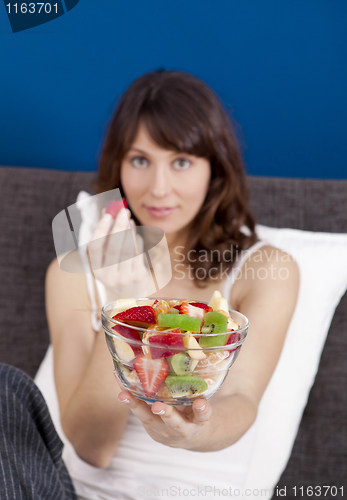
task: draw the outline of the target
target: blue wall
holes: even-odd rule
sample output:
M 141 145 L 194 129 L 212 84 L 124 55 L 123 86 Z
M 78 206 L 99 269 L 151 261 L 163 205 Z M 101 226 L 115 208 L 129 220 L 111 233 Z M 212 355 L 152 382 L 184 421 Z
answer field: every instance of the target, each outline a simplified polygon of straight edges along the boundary
M 95 170 L 107 124 L 117 98 L 136 77 L 145 72 L 161 67 L 188 71 L 203 79 L 215 89 L 240 126 L 239 134 L 244 144 L 244 155 L 248 172 L 255 175 L 324 178 L 347 178 L 347 4 L 346 0 L 134 0 L 80 0 L 76 7 L 58 19 L 26 31 L 12 34 L 4 3 L 0 4 L 0 164 L 74 170 Z

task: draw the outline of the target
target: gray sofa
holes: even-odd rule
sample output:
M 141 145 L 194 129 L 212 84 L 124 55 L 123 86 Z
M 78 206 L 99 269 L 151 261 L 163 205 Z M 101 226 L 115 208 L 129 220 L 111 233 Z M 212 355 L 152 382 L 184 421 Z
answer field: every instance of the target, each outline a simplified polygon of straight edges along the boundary
M 57 213 L 75 201 L 78 191 L 82 189 L 92 192 L 90 185 L 93 173 L 71 172 L 25 168 L 0 167 L 0 361 L 17 366 L 33 378 L 48 346 L 49 338 L 44 305 L 44 282 L 47 266 L 55 256 L 51 227 L 52 220 Z M 346 496 L 347 460 L 346 418 L 347 358 L 347 293 L 341 301 L 336 311 L 321 359 L 319 371 L 308 402 L 288 465 L 279 482 L 279 488 L 287 487 L 286 498 L 295 498 L 292 488 L 303 486 L 344 486 Z M 248 177 L 253 209 L 259 223 L 275 227 L 287 227 L 313 231 L 336 232 L 347 232 L 347 181 L 330 181 L 253 177 Z M 302 497 L 298 490 L 296 495 L 306 499 L 305 493 Z

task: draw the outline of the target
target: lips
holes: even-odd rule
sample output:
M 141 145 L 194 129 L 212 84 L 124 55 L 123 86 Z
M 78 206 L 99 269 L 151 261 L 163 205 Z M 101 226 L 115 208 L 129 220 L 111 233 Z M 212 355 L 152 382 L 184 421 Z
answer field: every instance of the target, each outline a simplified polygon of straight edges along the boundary
M 154 207 L 146 206 L 146 209 L 152 216 L 157 217 L 164 217 L 169 215 L 177 208 L 175 207 Z

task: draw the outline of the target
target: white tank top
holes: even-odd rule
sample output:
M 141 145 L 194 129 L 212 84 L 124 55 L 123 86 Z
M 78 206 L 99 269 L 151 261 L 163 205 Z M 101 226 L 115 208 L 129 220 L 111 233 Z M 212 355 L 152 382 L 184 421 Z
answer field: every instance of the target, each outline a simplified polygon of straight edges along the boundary
M 193 496 L 213 498 L 223 495 L 222 490 L 227 490 L 230 497 L 230 488 L 242 490 L 245 483 L 256 434 L 257 420 L 235 445 L 216 452 L 196 452 L 168 447 L 153 440 L 147 433 L 138 419 L 130 412 L 125 430 L 109 466 L 105 469 L 95 468 L 79 458 L 63 433 L 60 421 L 59 410 L 53 372 L 53 348 L 50 346 L 35 378 L 37 384 L 45 398 L 57 431 L 65 445 L 63 457 L 74 484 L 79 500 L 131 500 L 167 498 L 185 498 Z M 225 282 L 222 295 L 229 298 L 231 289 L 246 259 L 267 242 L 259 241 L 248 250 L 241 252 Z M 92 305 L 91 322 L 94 329 L 99 332 L 100 322 L 96 315 L 96 302 L 91 274 L 86 273 L 87 285 Z M 95 221 L 91 219 L 91 214 L 82 214 L 83 221 L 79 235 L 79 244 L 90 237 L 95 227 Z M 106 301 L 106 294 L 102 284 L 97 282 L 98 292 L 103 305 Z M 82 191 L 76 201 L 90 195 Z

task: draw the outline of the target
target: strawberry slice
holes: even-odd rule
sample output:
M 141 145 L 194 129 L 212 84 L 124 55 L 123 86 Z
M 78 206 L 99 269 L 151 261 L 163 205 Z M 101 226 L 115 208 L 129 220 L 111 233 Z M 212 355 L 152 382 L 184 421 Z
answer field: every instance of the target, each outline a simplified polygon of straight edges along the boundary
M 203 309 L 205 312 L 213 312 L 213 308 L 204 303 L 200 302 L 196 302 L 192 303 L 188 303 L 196 307 Z
M 241 338 L 239 333 L 231 333 L 229 336 L 227 341 L 225 345 L 230 345 L 239 341 L 240 339 Z M 229 350 L 229 357 L 233 351 L 234 352 L 237 348 L 238 347 L 236 347 L 235 349 Z
M 181 351 L 174 349 L 170 349 L 170 347 L 181 348 L 184 350 L 185 348 L 182 335 L 180 335 L 181 331 L 179 327 L 175 329 L 172 329 L 162 333 L 162 334 L 151 335 L 148 340 L 148 344 L 158 344 L 163 346 L 163 348 L 157 347 L 150 347 L 150 351 L 152 359 L 157 359 L 171 356 Z
M 192 305 L 195 307 L 201 308 L 202 309 L 206 312 L 213 312 L 213 308 L 204 303 L 200 302 L 192 302 L 187 304 Z M 188 303 L 184 302 L 182 304 L 173 306 L 175 308 L 180 311 L 181 305 L 185 305 Z
M 140 341 L 141 343 L 141 338 L 139 333 L 138 331 L 128 327 L 124 325 L 116 325 L 111 328 L 114 330 L 122 336 L 129 339 L 134 340 Z
M 110 213 L 108 214 L 112 215 L 113 219 L 117 219 L 116 218 L 119 212 L 122 208 L 127 208 L 127 205 L 125 200 L 123 198 L 123 201 L 117 200 L 113 200 L 107 205 L 105 213 Z
M 143 389 L 146 395 L 150 397 L 155 395 L 163 381 L 165 380 L 169 372 L 169 366 L 167 361 L 163 359 L 149 359 L 144 355 L 140 355 L 135 359 L 134 363 L 134 367 L 137 373 L 141 383 Z
M 139 332 L 124 325 L 116 325 L 111 328 L 114 330 L 122 336 L 130 340 L 133 340 L 141 342 L 141 338 Z M 134 357 L 142 353 L 141 345 L 137 346 L 136 344 L 130 343 L 132 344 L 128 344 L 132 349 L 134 353 Z
M 204 311 L 203 309 L 199 307 L 195 307 L 195 303 L 192 305 L 185 302 L 183 302 L 180 306 L 179 313 L 194 317 L 196 318 L 203 319 L 204 315 Z
M 133 326 L 141 327 L 146 328 L 151 324 L 156 324 L 156 319 L 155 310 L 150 306 L 136 306 L 138 307 L 133 307 L 119 313 L 114 316 L 113 315 L 113 319 L 127 323 Z
M 225 345 L 229 345 L 238 342 L 240 339 L 241 338 L 239 333 L 231 333 Z

